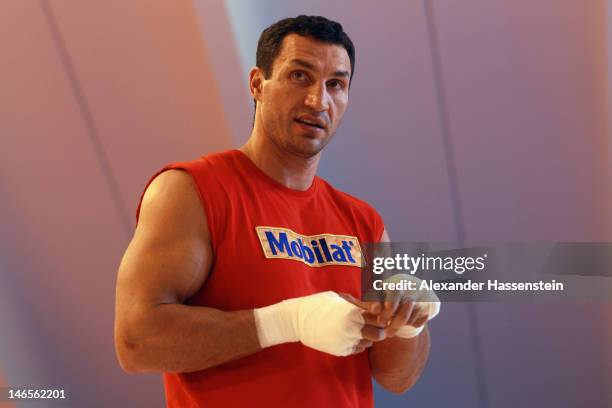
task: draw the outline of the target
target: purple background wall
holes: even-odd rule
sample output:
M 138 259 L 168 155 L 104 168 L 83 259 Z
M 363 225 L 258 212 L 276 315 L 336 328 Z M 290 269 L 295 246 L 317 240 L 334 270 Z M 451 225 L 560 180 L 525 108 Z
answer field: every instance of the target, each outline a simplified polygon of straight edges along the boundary
M 277 19 L 302 13 L 322 14 L 341 21 L 357 45 L 357 69 L 346 119 L 323 159 L 320 174 L 339 187 L 371 202 L 382 213 L 393 240 L 612 240 L 607 36 L 609 28 L 605 1 L 553 0 L 386 1 L 279 1 L 199 0 L 172 3 L 160 0 L 86 2 L 46 0 L 6 0 L 0 6 L 0 314 L 0 377 L 12 386 L 57 384 L 73 391 L 73 406 L 163 406 L 163 392 L 159 375 L 127 376 L 117 366 L 111 341 L 116 268 L 133 230 L 136 202 L 149 176 L 165 162 L 191 159 L 205 153 L 239 145 L 247 139 L 252 114 L 245 81 L 260 30 Z M 420 382 L 401 398 L 376 390 L 378 406 L 508 407 L 513 406 L 612 407 L 612 307 L 609 303 L 445 304 L 441 315 L 432 322 L 432 357 Z

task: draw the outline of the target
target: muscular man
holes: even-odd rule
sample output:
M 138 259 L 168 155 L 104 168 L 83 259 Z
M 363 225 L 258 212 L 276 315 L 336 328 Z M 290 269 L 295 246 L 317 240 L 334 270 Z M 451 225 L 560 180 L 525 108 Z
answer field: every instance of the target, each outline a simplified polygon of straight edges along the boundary
M 372 406 L 372 377 L 391 392 L 404 392 L 416 382 L 426 362 L 429 349 L 429 332 L 421 329 L 429 317 L 411 301 L 360 302 L 361 243 L 389 240 L 380 216 L 366 203 L 335 189 L 315 174 L 324 148 L 332 138 L 347 107 L 355 65 L 353 44 L 340 25 L 321 17 L 302 16 L 279 21 L 262 32 L 257 49 L 257 65 L 250 71 L 249 84 L 255 103 L 254 126 L 249 140 L 241 149 L 208 155 L 194 161 L 169 165 L 153 177 L 142 198 L 137 228 L 120 266 L 117 285 L 115 340 L 119 362 L 126 373 L 163 372 L 168 407 L 226 406 Z

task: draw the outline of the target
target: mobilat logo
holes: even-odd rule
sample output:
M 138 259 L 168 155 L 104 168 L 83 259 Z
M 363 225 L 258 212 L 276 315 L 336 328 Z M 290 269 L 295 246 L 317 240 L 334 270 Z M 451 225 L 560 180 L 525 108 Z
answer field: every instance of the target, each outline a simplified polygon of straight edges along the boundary
M 328 234 L 323 234 L 307 236 L 296 233 L 290 229 L 264 226 L 257 226 L 256 230 L 266 258 L 276 258 L 300 261 L 308 265 L 317 267 L 329 265 L 344 265 L 362 267 L 362 252 L 357 238 L 352 236 Z

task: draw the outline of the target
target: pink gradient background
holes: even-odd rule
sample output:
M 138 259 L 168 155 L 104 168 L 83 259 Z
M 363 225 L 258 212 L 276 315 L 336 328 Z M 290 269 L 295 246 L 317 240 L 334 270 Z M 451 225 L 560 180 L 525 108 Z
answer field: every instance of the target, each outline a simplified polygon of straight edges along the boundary
M 7 0 L 0 3 L 0 375 L 11 386 L 52 385 L 70 390 L 73 406 L 164 406 L 160 375 L 127 375 L 120 370 L 114 355 L 112 328 L 116 269 L 133 231 L 136 202 L 149 176 L 167 162 L 192 159 L 206 153 L 238 146 L 248 137 L 252 114 L 245 74 L 253 63 L 258 32 L 275 20 L 303 13 L 322 14 L 341 21 L 357 45 L 357 63 L 349 110 L 336 137 L 323 158 L 320 174 L 338 187 L 369 201 L 382 213 L 392 238 L 398 241 L 456 240 L 527 241 L 543 240 L 612 241 L 609 105 L 609 20 L 606 0 L 565 0 L 367 1 L 281 1 L 201 0 L 173 2 L 159 0 L 107 1 Z M 377 406 L 513 407 L 517 406 L 612 407 L 612 306 L 608 303 L 446 304 L 432 325 L 432 355 L 421 381 L 405 396 L 394 396 L 376 389 Z

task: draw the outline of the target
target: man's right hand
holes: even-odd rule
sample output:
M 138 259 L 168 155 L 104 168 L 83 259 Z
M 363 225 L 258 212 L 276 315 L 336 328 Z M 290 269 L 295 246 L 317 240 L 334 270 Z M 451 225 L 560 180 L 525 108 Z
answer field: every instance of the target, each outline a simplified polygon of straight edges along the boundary
M 377 341 L 385 339 L 384 327 L 378 324 L 376 316 L 360 308 L 334 292 L 329 291 L 308 296 L 286 300 L 277 304 L 255 310 L 255 319 L 261 346 L 266 347 L 282 343 L 299 341 L 308 347 L 337 356 L 345 356 L 361 352 Z

